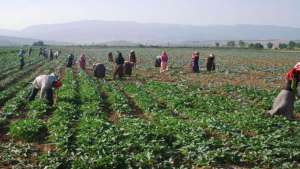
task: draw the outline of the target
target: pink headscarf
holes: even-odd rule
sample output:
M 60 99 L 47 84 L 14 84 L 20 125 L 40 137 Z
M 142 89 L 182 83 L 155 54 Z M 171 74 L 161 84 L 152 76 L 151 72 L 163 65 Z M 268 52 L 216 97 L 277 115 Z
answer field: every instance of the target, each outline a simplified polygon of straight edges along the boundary
M 168 53 L 167 55 L 166 51 L 163 51 L 160 57 L 162 62 L 168 62 Z

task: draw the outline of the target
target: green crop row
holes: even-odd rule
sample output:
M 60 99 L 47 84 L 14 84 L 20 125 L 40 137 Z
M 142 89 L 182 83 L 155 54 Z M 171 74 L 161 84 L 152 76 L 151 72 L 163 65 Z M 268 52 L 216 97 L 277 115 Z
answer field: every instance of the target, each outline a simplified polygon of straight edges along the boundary
M 254 165 L 271 167 L 278 165 L 298 166 L 294 163 L 299 159 L 298 149 L 294 149 L 294 147 L 299 147 L 297 140 L 299 139 L 298 132 L 293 132 L 298 130 L 298 125 L 281 118 L 269 119 L 256 112 L 261 112 L 261 109 L 255 109 L 255 107 L 239 106 L 240 104 L 236 101 L 224 96 L 201 93 L 201 90 L 191 90 L 183 86 L 170 85 L 170 84 L 154 82 L 151 82 L 142 87 L 146 90 L 150 91 L 152 95 L 162 100 L 165 100 L 168 107 L 174 108 L 178 111 L 202 123 L 209 128 L 217 129 L 221 134 L 227 136 L 223 140 L 229 149 L 230 152 L 235 152 L 238 157 L 236 163 L 246 163 Z M 259 124 L 255 127 L 251 124 Z

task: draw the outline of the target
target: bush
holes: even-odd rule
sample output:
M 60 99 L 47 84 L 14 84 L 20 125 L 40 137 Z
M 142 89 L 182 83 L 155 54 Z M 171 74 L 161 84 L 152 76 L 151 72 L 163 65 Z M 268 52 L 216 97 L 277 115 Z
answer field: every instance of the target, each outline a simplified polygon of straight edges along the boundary
M 39 141 L 43 139 L 47 132 L 47 129 L 45 125 L 41 120 L 35 119 L 26 119 L 24 120 L 20 120 L 14 123 L 10 126 L 9 133 L 13 138 L 24 140 L 30 142 Z

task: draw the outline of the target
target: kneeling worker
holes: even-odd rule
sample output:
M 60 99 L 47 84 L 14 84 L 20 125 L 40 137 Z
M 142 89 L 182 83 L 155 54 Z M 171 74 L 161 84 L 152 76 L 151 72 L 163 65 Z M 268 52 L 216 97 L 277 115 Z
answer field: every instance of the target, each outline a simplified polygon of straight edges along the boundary
M 29 101 L 35 100 L 34 99 L 40 89 L 40 97 L 41 99 L 45 97 L 45 95 L 49 105 L 53 105 L 53 89 L 51 88 L 55 88 L 57 89 L 61 87 L 62 85 L 61 81 L 57 78 L 59 77 L 53 73 L 49 75 L 41 75 L 35 78 L 35 79 L 32 84 L 33 86 L 31 93 L 29 97 Z

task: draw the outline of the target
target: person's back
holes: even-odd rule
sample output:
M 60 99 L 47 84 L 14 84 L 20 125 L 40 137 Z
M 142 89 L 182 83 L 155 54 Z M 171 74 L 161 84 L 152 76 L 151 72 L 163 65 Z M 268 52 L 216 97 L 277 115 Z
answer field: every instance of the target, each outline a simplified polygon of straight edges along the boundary
M 133 62 L 131 63 L 136 64 L 136 56 L 135 51 L 131 50 L 129 56 L 129 62 Z
M 208 58 L 207 59 L 207 71 L 214 71 L 215 69 L 215 55 L 214 54 L 210 54 Z
M 70 54 L 67 59 L 67 67 L 72 67 L 74 60 L 74 55 L 72 54 Z
M 50 60 L 53 60 L 54 57 L 52 49 L 51 50 L 50 48 L 49 53 Z
M 104 65 L 105 64 L 97 63 L 93 65 L 94 75 L 96 77 L 100 78 L 104 78 L 106 73 L 106 69 Z
M 25 50 L 24 49 L 20 49 L 19 53 L 18 54 L 20 61 L 20 69 L 24 69 L 23 68 L 25 64 L 24 55 L 25 57 Z
M 118 52 L 118 56 L 115 61 L 116 65 L 113 75 L 113 79 L 115 79 L 116 75 L 118 75 L 120 79 L 123 75 L 123 71 L 124 67 L 123 69 L 124 65 L 123 67 L 124 63 L 124 59 L 121 52 Z
M 122 55 L 123 54 L 118 54 L 118 58 L 117 56 L 115 63 L 118 65 L 123 65 L 124 63 L 124 59 Z
M 124 66 L 124 74 L 130 76 L 132 75 L 132 69 L 134 65 L 134 63 L 133 62 L 125 61 Z
M 46 100 L 47 98 L 49 104 L 52 105 L 53 103 L 53 92 L 52 88 L 58 88 L 62 85 L 59 79 L 58 80 L 58 76 L 53 73 L 49 74 L 51 75 L 40 75 L 37 77 L 35 79 L 32 84 L 32 88 L 33 87 L 29 97 L 29 101 L 35 100 L 34 99 L 39 90 L 41 91 L 40 94 L 40 98 L 42 98 L 46 97 Z
M 79 62 L 80 66 L 81 69 L 85 69 L 86 62 L 86 58 L 84 54 L 83 53 L 80 57 L 80 58 Z
M 109 52 L 108 55 L 108 62 L 114 62 L 114 60 L 112 52 Z

